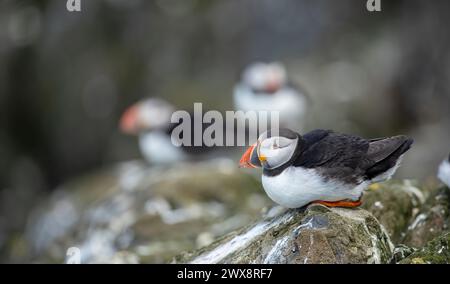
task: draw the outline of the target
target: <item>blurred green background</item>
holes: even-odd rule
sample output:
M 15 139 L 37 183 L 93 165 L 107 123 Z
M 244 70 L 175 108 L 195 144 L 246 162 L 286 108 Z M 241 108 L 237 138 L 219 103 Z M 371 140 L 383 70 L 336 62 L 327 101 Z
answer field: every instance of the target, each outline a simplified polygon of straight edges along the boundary
M 367 12 L 365 0 L 326 1 L 298 0 L 226 0 L 218 1 L 196 0 L 114 0 L 82 1 L 82 11 L 69 13 L 63 0 L 41 1 L 0 0 L 0 249 L 9 232 L 20 231 L 25 223 L 29 209 L 61 183 L 114 162 L 139 158 L 136 139 L 121 134 L 117 129 L 118 119 L 127 106 L 143 97 L 156 96 L 165 98 L 180 108 L 191 108 L 193 102 L 203 102 L 209 109 L 232 110 L 232 90 L 243 68 L 254 61 L 279 61 L 286 64 L 290 77 L 308 91 L 313 101 L 307 120 L 307 129 L 326 128 L 372 137 L 385 136 L 403 133 L 414 137 L 416 141 L 397 176 L 423 179 L 434 175 L 437 165 L 450 150 L 450 32 L 450 2 L 417 0 L 392 1 L 382 0 L 382 12 Z

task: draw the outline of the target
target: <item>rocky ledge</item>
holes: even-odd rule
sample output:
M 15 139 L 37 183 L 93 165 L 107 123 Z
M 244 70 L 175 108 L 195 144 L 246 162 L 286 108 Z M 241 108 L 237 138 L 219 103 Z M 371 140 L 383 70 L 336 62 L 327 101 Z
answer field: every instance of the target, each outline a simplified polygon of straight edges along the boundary
M 275 212 L 283 209 L 278 207 L 273 208 L 263 220 L 227 236 L 207 247 L 191 254 L 187 254 L 176 259 L 176 262 L 187 263 L 255 263 L 282 264 L 286 263 L 295 264 L 318 263 L 386 263 L 391 259 L 394 247 L 387 233 L 371 213 L 361 209 L 328 208 L 321 205 L 311 205 L 304 209 L 290 210 L 270 216 Z
M 182 253 L 173 260 L 174 263 L 268 263 L 272 264 L 347 263 L 450 263 L 449 207 L 450 197 L 450 189 L 446 187 L 430 186 L 421 189 L 419 183 L 409 180 L 404 180 L 372 185 L 363 197 L 364 205 L 358 209 L 329 208 L 319 205 L 310 205 L 302 209 L 284 210 L 280 207 L 275 207 L 264 216 L 258 222 L 229 234 L 206 247 L 189 253 Z
M 362 208 L 328 208 L 321 205 L 311 205 L 304 208 L 288 210 L 273 204 L 264 194 L 258 176 L 249 175 L 239 170 L 232 160 L 215 160 L 190 164 L 180 164 L 172 167 L 150 168 L 139 162 L 130 162 L 84 177 L 62 186 L 47 200 L 35 209 L 30 219 L 24 236 L 9 241 L 8 258 L 15 262 L 44 262 L 61 263 L 65 261 L 67 249 L 74 246 L 80 249 L 82 263 L 294 263 L 298 264 L 319 263 L 450 263 L 449 233 L 450 217 L 449 211 L 450 189 L 436 184 L 424 186 L 411 180 L 394 181 L 372 185 L 365 194 Z

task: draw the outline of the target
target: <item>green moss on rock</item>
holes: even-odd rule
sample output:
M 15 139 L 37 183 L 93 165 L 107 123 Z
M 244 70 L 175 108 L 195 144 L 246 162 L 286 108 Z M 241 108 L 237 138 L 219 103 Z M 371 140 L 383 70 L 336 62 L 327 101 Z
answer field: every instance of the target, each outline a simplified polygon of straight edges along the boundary
M 427 243 L 424 247 L 417 251 L 413 253 L 398 263 L 403 264 L 450 264 L 450 232 L 447 232 Z
M 422 192 L 416 182 L 408 180 L 401 181 L 391 181 L 372 185 L 366 193 L 364 194 L 362 207 L 372 213 L 384 227 L 390 236 L 393 242 L 397 242 L 401 240 L 408 226 L 419 210 L 425 199 Z

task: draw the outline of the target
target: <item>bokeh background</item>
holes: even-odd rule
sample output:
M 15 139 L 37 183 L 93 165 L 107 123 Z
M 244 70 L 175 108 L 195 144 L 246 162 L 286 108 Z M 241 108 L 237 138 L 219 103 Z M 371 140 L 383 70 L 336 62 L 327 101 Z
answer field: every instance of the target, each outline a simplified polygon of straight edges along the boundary
M 232 110 L 232 90 L 244 66 L 255 61 L 279 61 L 285 64 L 292 80 L 306 89 L 313 100 L 307 119 L 307 129 L 326 128 L 372 137 L 385 136 L 403 133 L 414 137 L 416 141 L 397 176 L 424 179 L 434 176 L 438 164 L 450 150 L 450 2 L 417 0 L 392 1 L 382 0 L 382 12 L 367 12 L 365 0 L 326 1 L 298 0 L 224 0 L 218 1 L 196 0 L 100 0 L 96 1 L 82 0 L 82 12 L 68 13 L 64 0 L 42 1 L 0 0 L 0 252 L 11 236 L 22 231 L 29 217 L 30 209 L 43 200 L 60 184 L 116 162 L 139 158 L 136 139 L 121 134 L 117 129 L 118 119 L 125 108 L 135 101 L 148 96 L 163 97 L 180 108 L 191 108 L 193 102 L 203 102 L 209 109 Z

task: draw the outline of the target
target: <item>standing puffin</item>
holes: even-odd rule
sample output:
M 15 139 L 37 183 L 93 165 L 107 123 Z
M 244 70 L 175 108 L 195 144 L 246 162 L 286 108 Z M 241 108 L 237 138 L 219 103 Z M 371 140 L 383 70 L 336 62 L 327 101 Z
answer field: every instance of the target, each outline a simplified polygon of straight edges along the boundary
M 363 191 L 372 183 L 388 180 L 396 171 L 405 152 L 411 147 L 412 139 L 402 135 L 392 137 L 372 139 L 368 140 L 357 136 L 337 133 L 330 130 L 314 130 L 302 136 L 295 132 L 288 129 L 280 129 L 278 135 L 272 135 L 272 130 L 263 133 L 255 144 L 249 147 L 240 160 L 240 166 L 250 168 L 263 167 L 262 184 L 265 191 L 272 200 L 283 206 L 291 208 L 298 208 L 313 202 L 332 207 L 356 207 L 360 205 Z
M 308 99 L 305 94 L 298 87 L 294 87 L 288 81 L 286 69 L 281 63 L 254 63 L 247 67 L 243 72 L 241 80 L 235 87 L 233 96 L 235 109 L 243 111 L 279 111 L 281 126 L 297 130 L 301 130 L 308 103 Z
M 438 177 L 443 183 L 449 187 L 450 187 L 450 154 L 449 157 L 443 161 L 442 162 L 439 167 L 438 172 Z
M 139 147 L 145 159 L 152 164 L 163 164 L 175 162 L 186 159 L 186 155 L 180 148 L 173 145 L 170 138 L 171 128 L 170 119 L 172 114 L 175 110 L 173 106 L 164 100 L 157 98 L 149 98 L 136 103 L 127 109 L 123 114 L 120 120 L 120 128 L 122 132 L 133 135 L 137 135 L 139 139 Z
M 183 146 L 178 147 L 173 144 L 171 138 L 172 131 L 181 123 L 171 123 L 171 117 L 175 109 L 171 104 L 164 100 L 159 98 L 148 98 L 136 103 L 128 108 L 123 114 L 120 120 L 120 128 L 122 132 L 132 135 L 137 135 L 139 139 L 139 147 L 144 158 L 151 164 L 161 165 L 162 164 L 168 164 L 185 160 L 193 160 L 202 158 L 208 153 L 211 148 L 204 145 L 200 146 Z M 190 131 L 194 131 L 193 126 Z M 191 132 L 191 138 L 193 139 L 193 135 Z M 193 124 L 193 118 L 190 123 Z

